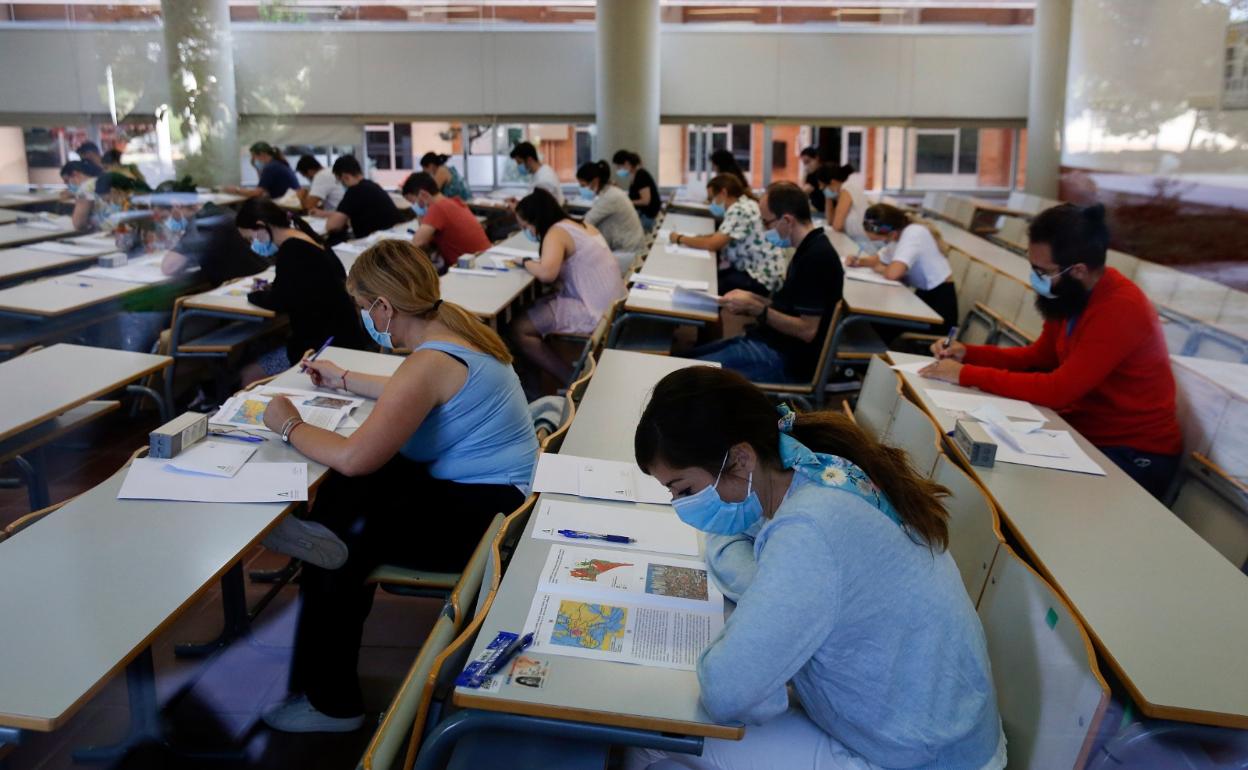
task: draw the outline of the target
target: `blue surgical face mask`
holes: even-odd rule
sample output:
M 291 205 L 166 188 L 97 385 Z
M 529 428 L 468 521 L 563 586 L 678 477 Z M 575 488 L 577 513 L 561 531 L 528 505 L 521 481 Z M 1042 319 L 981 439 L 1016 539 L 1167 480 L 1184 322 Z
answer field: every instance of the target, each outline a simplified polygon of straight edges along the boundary
M 1056 276 L 1044 275 L 1039 275 L 1032 269 L 1030 276 L 1030 282 L 1031 286 L 1036 293 L 1041 296 L 1048 299 L 1052 299 L 1056 298 L 1056 294 L 1052 290 L 1054 279 L 1071 269 L 1070 267 L 1060 271 Z
M 257 236 L 251 240 L 251 250 L 258 255 L 265 258 L 270 258 L 277 253 L 278 249 L 277 245 L 271 241 L 262 241 Z
M 747 494 L 744 500 L 737 502 L 725 502 L 716 490 L 728 458 L 726 453 L 720 472 L 713 484 L 688 497 L 674 499 L 672 504 L 678 517 L 687 524 L 708 533 L 724 535 L 733 535 L 746 531 L 762 517 L 763 511 L 761 500 L 752 488 L 752 471 L 747 480 Z
M 625 168 L 620 168 L 615 171 L 617 177 L 621 179 L 627 179 L 630 175 L 630 171 Z
M 390 322 L 388 322 L 386 331 L 377 331 L 370 312 L 379 300 L 379 298 L 366 310 L 360 310 L 363 323 L 367 332 L 370 336 L 377 344 L 386 349 L 394 349 L 391 333 L 389 332 Z
M 67 188 L 70 193 L 76 195 L 80 190 L 80 185 L 75 183 L 68 183 Z
M 712 215 L 717 218 L 723 218 L 726 212 L 725 206 L 717 202 L 714 201 L 709 204 L 709 210 Z
M 518 163 L 519 174 L 523 177 L 524 176 L 530 176 L 530 171 L 524 163 Z
M 421 205 L 418 200 L 411 203 L 411 210 L 419 217 L 424 217 L 428 211 L 428 207 Z
M 536 233 L 528 228 L 523 228 L 522 231 L 525 237 L 530 241 L 534 243 L 539 243 L 540 240 Z
M 596 193 L 590 188 L 583 185 L 579 186 L 580 197 L 592 199 Z
M 170 217 L 166 222 L 166 226 L 169 231 L 175 233 L 183 233 L 187 228 L 187 221 L 183 218 Z
M 830 187 L 825 187 L 822 191 L 823 196 L 827 199 L 831 200 L 835 200 L 838 196 L 839 191 L 835 190 Z
M 774 245 L 780 248 L 787 248 L 791 247 L 791 240 L 780 236 L 777 229 L 773 227 L 764 233 L 765 240 Z

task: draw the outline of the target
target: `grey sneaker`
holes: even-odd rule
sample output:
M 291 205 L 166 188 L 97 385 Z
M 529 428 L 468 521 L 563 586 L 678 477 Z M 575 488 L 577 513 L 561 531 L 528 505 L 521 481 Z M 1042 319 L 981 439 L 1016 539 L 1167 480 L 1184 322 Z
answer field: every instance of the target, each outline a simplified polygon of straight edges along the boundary
M 293 697 L 271 709 L 262 715 L 262 721 L 271 729 L 291 733 L 337 733 L 352 732 L 359 729 L 365 721 L 364 715 L 344 718 L 333 717 L 320 712 L 313 707 L 305 695 Z
M 348 549 L 345 543 L 329 529 L 320 523 L 300 519 L 294 516 L 287 516 L 262 540 L 262 545 L 267 549 L 293 557 L 310 564 L 326 569 L 337 569 L 344 564 L 348 556 Z

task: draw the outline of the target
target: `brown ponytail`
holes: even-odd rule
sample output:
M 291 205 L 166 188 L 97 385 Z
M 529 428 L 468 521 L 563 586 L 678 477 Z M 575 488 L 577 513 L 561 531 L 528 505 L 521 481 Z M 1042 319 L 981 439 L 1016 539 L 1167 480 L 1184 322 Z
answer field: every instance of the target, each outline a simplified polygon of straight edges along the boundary
M 439 278 L 427 255 L 408 241 L 385 239 L 368 248 L 356 259 L 346 280 L 349 292 L 370 303 L 383 295 L 399 313 L 429 319 L 437 319 L 455 334 L 504 364 L 512 364 L 512 354 L 497 333 L 462 307 L 441 299 Z
M 749 443 L 765 466 L 780 468 L 778 414 L 770 400 L 744 377 L 728 370 L 696 365 L 671 373 L 658 382 L 643 413 L 635 433 L 635 460 L 644 471 L 658 460 L 674 468 L 697 467 L 716 475 L 727 451 L 738 443 Z M 825 411 L 798 415 L 791 435 L 814 452 L 840 456 L 860 467 L 892 503 L 911 538 L 937 552 L 948 546 L 948 514 L 941 500 L 950 491 L 915 472 L 905 451 L 881 444 L 839 412 Z

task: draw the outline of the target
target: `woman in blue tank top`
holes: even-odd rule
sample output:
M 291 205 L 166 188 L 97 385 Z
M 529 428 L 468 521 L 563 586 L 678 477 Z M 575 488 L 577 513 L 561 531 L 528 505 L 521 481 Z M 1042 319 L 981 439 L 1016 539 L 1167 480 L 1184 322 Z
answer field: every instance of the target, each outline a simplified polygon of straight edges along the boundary
M 301 422 L 287 399 L 274 399 L 266 410 L 266 424 L 309 458 L 333 469 L 318 490 L 310 522 L 289 517 L 265 546 L 303 558 L 301 614 L 297 628 L 290 686 L 293 697 L 264 716 L 265 722 L 275 729 L 294 732 L 353 731 L 363 723 L 363 704 L 356 670 L 361 636 L 375 590 L 365 579 L 381 563 L 403 564 L 434 571 L 460 571 L 495 514 L 516 509 L 527 495 L 539 449 L 527 406 L 507 348 L 497 334 L 459 306 L 440 300 L 438 276 L 426 255 L 407 242 L 384 240 L 365 251 L 354 264 L 346 282 L 369 333 L 383 348 L 406 347 L 413 351 L 389 378 L 346 370 L 325 359 L 306 363 L 314 384 L 377 399 L 373 412 L 348 438 Z

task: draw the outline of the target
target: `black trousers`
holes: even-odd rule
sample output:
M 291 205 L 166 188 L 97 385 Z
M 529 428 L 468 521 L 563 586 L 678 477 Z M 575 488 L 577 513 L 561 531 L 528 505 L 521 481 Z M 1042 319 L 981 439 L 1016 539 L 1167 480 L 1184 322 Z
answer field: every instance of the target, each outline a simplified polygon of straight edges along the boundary
M 352 717 L 364 712 L 357 671 L 360 642 L 376 587 L 364 583 L 372 570 L 384 563 L 442 572 L 461 571 L 496 513 L 509 513 L 521 504 L 525 496 L 514 486 L 459 483 L 431 478 L 425 465 L 398 455 L 377 471 L 366 476 L 346 477 L 333 471 L 318 490 L 311 518 L 329 527 L 349 546 L 348 562 L 335 571 L 304 564 L 301 580 L 301 608 L 297 626 L 290 682 L 291 692 L 305 692 L 315 709 L 333 717 Z
M 932 326 L 936 333 L 947 333 L 950 328 L 958 324 L 958 305 L 955 284 L 951 281 L 947 281 L 929 290 L 916 290 L 916 295 L 942 317 L 942 324 L 938 326 Z

